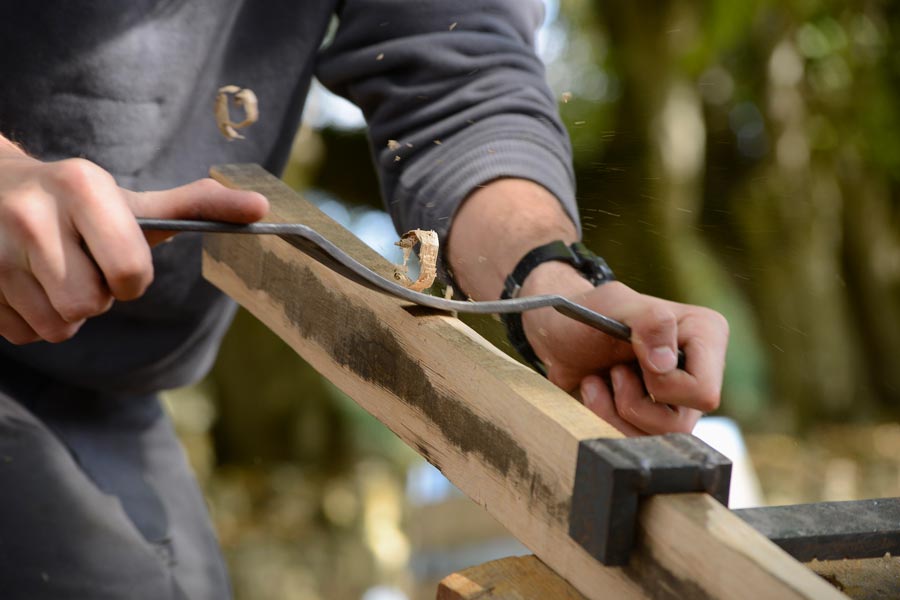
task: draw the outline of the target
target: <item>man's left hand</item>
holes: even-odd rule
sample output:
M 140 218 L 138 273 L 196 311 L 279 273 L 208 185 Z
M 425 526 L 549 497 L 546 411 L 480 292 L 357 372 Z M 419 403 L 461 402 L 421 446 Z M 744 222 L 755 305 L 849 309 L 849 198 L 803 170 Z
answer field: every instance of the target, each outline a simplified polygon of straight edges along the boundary
M 556 262 L 544 264 L 534 270 L 523 286 L 523 295 L 560 292 L 561 286 L 574 291 L 568 295 L 577 303 L 629 325 L 632 331 L 632 343 L 623 342 L 571 319 L 551 309 L 533 311 L 522 316 L 526 334 L 533 348 L 548 370 L 548 379 L 567 391 L 577 391 L 586 406 L 628 436 L 691 431 L 702 414 L 716 409 L 719 405 L 729 325 L 720 314 L 707 308 L 668 301 L 639 293 L 619 282 L 610 282 L 594 288 L 568 265 Z M 683 350 L 686 359 L 684 370 L 677 368 L 677 349 Z

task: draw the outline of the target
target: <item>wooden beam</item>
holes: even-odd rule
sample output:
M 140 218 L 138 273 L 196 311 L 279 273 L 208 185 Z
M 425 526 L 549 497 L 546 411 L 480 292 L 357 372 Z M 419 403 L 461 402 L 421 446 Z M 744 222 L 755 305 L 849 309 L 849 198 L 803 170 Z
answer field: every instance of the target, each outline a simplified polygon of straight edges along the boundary
M 561 600 L 581 600 L 585 597 L 533 555 L 498 559 L 454 573 L 444 578 L 439 584 L 436 600 L 544 600 L 550 598 Z M 806 565 L 814 572 L 854 600 L 895 600 L 900 589 L 900 559 L 887 554 L 877 558 L 821 561 L 814 560 Z
M 204 275 L 259 318 L 315 368 L 386 425 L 506 527 L 520 541 L 588 598 L 767 598 L 824 599 L 844 597 L 705 494 L 654 496 L 641 511 L 639 545 L 626 568 L 603 567 L 568 535 L 568 523 L 579 441 L 588 439 L 621 437 L 618 432 L 543 378 L 500 352 L 455 318 L 413 307 L 345 280 L 280 239 L 245 236 L 210 235 L 205 239 Z M 375 271 L 391 277 L 393 266 L 258 165 L 215 167 L 212 176 L 229 187 L 257 190 L 267 196 L 273 206 L 268 220 L 306 223 Z
M 585 597 L 534 556 L 503 558 L 466 569 L 448 576 L 440 582 L 435 600 L 585 600 Z

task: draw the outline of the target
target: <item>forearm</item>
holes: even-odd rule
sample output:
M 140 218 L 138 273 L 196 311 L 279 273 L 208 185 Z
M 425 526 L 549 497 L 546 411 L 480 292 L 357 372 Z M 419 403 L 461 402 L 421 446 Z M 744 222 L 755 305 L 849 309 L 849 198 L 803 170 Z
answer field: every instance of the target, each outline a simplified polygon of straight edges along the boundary
M 341 23 L 334 40 L 319 56 L 317 75 L 325 85 L 355 102 L 365 112 L 383 194 L 398 230 L 434 229 L 447 248 L 447 228 L 463 201 L 476 187 L 505 177 L 538 181 L 574 217 L 574 177 L 567 133 L 559 117 L 555 98 L 544 79 L 544 65 L 533 50 L 534 33 L 542 20 L 543 6 L 539 0 L 424 0 L 406 3 L 395 0 L 347 0 L 340 15 Z M 500 214 L 499 224 L 484 236 L 495 235 L 507 220 Z M 390 26 L 372 27 L 372 22 L 380 22 L 391 13 Z M 463 285 L 465 293 L 480 295 L 474 287 Z M 490 249 L 473 256 L 492 257 Z M 472 271 L 484 269 L 484 263 L 475 263 Z M 456 231 L 473 229 L 466 225 Z
M 455 216 L 447 240 L 447 259 L 454 277 L 462 292 L 477 300 L 499 299 L 505 277 L 511 272 L 521 258 L 535 247 L 557 240 L 562 240 L 568 244 L 578 240 L 577 228 L 556 198 L 542 186 L 524 179 L 500 179 L 489 183 L 473 192 L 464 202 Z M 557 262 L 540 265 L 526 280 L 521 294 L 546 293 L 555 282 L 560 290 L 590 288 L 590 284 L 567 264 Z

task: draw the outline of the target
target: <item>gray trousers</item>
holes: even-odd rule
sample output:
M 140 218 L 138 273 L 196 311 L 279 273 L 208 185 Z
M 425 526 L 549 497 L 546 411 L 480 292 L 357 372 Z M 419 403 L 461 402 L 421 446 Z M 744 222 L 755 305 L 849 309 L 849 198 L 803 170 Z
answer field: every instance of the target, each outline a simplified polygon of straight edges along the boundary
M 155 396 L 131 398 L 110 397 L 58 384 L 4 360 L 0 367 L 0 598 L 37 600 L 46 599 L 166 599 L 217 600 L 230 597 L 226 571 L 203 500 L 169 420 Z

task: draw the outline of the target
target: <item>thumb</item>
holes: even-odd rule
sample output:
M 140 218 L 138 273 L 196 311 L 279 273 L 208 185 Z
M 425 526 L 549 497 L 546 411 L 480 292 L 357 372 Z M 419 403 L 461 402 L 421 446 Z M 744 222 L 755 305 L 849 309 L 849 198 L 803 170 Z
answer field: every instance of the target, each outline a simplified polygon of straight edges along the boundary
M 643 370 L 655 374 L 665 374 L 675 369 L 678 363 L 677 352 L 677 322 L 675 314 L 667 308 L 661 305 L 645 311 L 631 322 L 632 332 L 632 342 L 635 354 Z
M 230 189 L 209 178 L 195 181 L 186 185 L 166 190 L 149 192 L 130 192 L 126 193 L 127 201 L 135 216 L 162 219 L 180 219 L 222 221 L 236 223 L 249 223 L 260 220 L 268 211 L 269 205 L 267 199 L 257 192 Z M 167 232 L 146 232 L 148 241 L 154 245 L 175 234 Z

